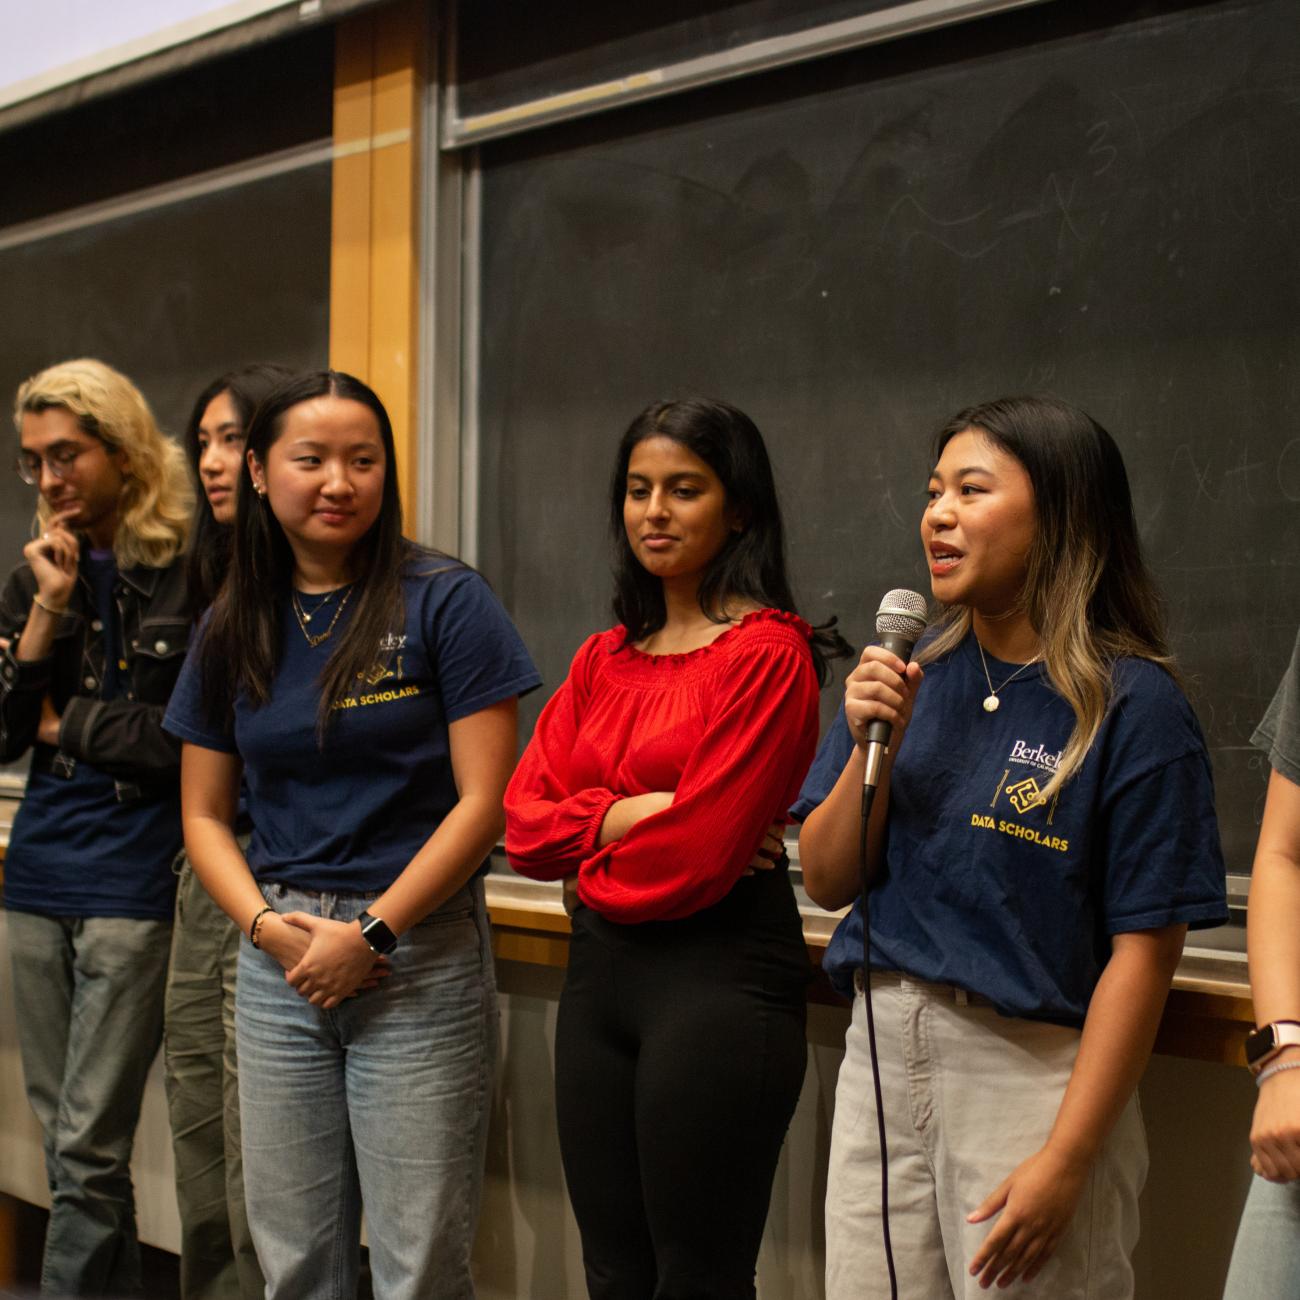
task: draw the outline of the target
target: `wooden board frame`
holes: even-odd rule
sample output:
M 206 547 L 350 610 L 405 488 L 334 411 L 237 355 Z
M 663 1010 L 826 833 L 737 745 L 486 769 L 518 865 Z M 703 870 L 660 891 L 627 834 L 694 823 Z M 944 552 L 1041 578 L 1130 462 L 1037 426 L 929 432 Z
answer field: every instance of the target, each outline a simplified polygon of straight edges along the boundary
M 374 388 L 388 410 L 393 427 L 399 483 L 408 519 L 414 517 L 419 495 L 419 271 L 421 256 L 421 105 L 425 86 L 429 24 L 426 5 L 419 0 L 401 0 L 342 21 L 336 33 L 329 349 L 331 367 L 356 375 Z

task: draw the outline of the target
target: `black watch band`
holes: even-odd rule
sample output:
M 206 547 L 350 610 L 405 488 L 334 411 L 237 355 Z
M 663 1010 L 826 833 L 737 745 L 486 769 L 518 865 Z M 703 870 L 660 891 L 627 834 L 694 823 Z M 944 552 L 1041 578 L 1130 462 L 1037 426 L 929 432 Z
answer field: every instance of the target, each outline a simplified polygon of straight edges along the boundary
M 367 911 L 362 911 L 357 918 L 360 924 L 363 939 L 374 952 L 380 955 L 387 955 L 393 952 L 398 942 L 397 937 L 385 922 Z

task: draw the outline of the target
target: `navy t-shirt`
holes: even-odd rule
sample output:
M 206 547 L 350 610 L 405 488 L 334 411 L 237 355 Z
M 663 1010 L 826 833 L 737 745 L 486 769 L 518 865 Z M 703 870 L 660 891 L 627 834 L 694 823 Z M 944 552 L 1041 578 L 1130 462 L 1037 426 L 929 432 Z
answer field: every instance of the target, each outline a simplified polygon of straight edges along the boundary
M 1145 660 L 1124 659 L 1115 666 L 1113 700 L 1094 745 L 1074 777 L 1046 804 L 1041 798 L 1074 726 L 1074 714 L 1037 664 L 999 690 L 1001 708 L 989 714 L 980 705 L 989 691 L 973 636 L 928 667 L 891 774 L 883 876 L 871 895 L 871 965 L 978 992 L 1008 1015 L 1080 1024 L 1109 953 L 1113 934 L 1185 923 L 1196 929 L 1226 922 L 1225 881 L 1209 764 L 1200 727 L 1184 696 L 1166 672 Z M 823 742 L 791 816 L 802 820 L 827 797 L 852 753 L 853 741 L 842 711 Z M 848 996 L 863 954 L 860 898 L 834 933 L 824 964 L 836 987 Z M 1016 666 L 988 658 L 994 683 L 1009 677 Z
M 229 726 L 212 726 L 202 706 L 197 643 L 186 660 L 163 725 L 186 742 L 238 755 L 243 759 L 248 811 L 254 828 L 246 857 L 256 879 L 324 891 L 365 892 L 385 889 L 401 872 L 458 800 L 451 765 L 448 724 L 536 687 L 541 680 L 518 633 L 485 581 L 471 570 L 436 555 L 422 555 L 409 562 L 402 583 L 406 622 L 376 645 L 374 665 L 352 696 L 335 707 L 321 748 L 317 726 L 318 678 L 352 615 L 352 606 L 344 607 L 328 641 L 309 646 L 288 601 L 281 614 L 282 655 L 267 704 L 255 709 L 239 697 Z
M 178 787 L 165 795 L 120 802 L 114 779 L 83 760 L 77 760 L 70 776 L 36 768 L 30 773 L 6 851 L 4 893 L 6 908 L 58 916 L 172 919 L 176 880 L 170 866 L 182 843 Z M 81 555 L 81 577 L 90 589 L 94 610 L 103 630 L 104 670 L 97 694 L 104 700 L 116 699 L 126 687 L 120 621 L 114 596 L 118 573 L 113 553 L 86 548 Z

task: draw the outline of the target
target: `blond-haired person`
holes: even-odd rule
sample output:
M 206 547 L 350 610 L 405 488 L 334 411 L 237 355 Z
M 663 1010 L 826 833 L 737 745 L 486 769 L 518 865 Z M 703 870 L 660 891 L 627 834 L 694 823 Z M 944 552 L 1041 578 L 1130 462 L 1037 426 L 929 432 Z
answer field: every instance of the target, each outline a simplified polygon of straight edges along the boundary
M 129 1159 L 145 1079 L 160 1041 L 174 890 L 171 862 L 181 843 L 178 795 L 179 746 L 161 730 L 162 715 L 187 647 L 187 607 L 182 559 L 193 504 L 182 451 L 160 433 L 146 402 L 129 380 L 98 360 L 77 360 L 50 367 L 20 386 L 15 405 L 19 476 L 40 491 L 36 534 L 0 596 L 0 761 L 12 761 L 33 750 L 28 787 L 11 834 L 5 865 L 4 896 L 19 1038 L 28 1097 L 41 1123 L 52 1204 L 41 1279 L 42 1292 L 60 1295 L 134 1294 L 141 1286 Z

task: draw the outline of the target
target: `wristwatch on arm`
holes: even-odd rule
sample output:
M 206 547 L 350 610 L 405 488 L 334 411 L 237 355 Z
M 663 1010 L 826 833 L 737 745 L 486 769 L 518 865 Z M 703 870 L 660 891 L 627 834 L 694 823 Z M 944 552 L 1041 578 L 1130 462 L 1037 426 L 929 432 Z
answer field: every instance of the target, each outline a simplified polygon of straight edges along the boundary
M 378 955 L 388 955 L 394 951 L 398 942 L 397 937 L 385 922 L 367 911 L 363 911 L 356 917 L 360 924 L 362 937 L 369 947 Z
M 1300 1046 L 1300 1021 L 1280 1020 L 1255 1029 L 1246 1036 L 1245 1049 L 1247 1064 L 1252 1073 L 1258 1074 L 1278 1052 L 1289 1046 Z

